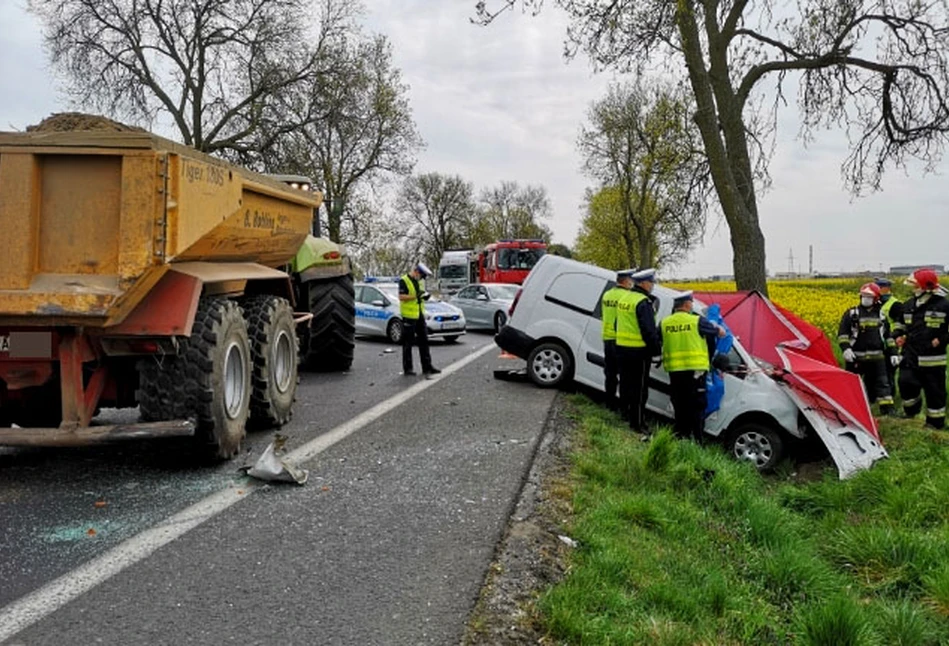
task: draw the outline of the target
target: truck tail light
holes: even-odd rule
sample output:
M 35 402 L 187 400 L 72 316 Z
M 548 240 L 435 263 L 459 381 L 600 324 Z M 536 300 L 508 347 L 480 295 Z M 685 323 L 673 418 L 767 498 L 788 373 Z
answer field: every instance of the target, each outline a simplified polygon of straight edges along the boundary
M 340 258 L 340 252 L 335 250 L 334 251 L 330 251 L 323 254 L 323 258 L 326 260 L 335 260 Z

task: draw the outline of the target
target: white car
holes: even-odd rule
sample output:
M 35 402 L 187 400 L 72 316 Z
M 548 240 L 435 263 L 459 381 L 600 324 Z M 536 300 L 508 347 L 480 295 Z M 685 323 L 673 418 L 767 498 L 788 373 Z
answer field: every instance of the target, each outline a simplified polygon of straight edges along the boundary
M 469 328 L 490 329 L 498 332 L 507 322 L 508 314 L 514 298 L 520 286 L 515 284 L 497 283 L 468 284 L 450 299 L 450 303 L 458 307 L 464 312 Z
M 398 283 L 394 282 L 355 283 L 356 314 L 355 318 L 356 334 L 370 336 L 386 337 L 392 343 L 401 343 L 403 327 L 398 297 Z M 450 304 L 431 298 L 424 306 L 427 329 L 429 338 L 441 338 L 448 342 L 455 342 L 461 335 L 465 334 L 467 325 L 463 312 Z
M 494 338 L 502 349 L 526 360 L 529 378 L 540 387 L 555 387 L 572 380 L 601 391 L 604 387 L 601 300 L 604 291 L 615 284 L 615 272 L 553 255 L 545 255 L 533 269 L 515 300 L 511 318 Z M 724 375 L 725 390 L 719 409 L 706 418 L 705 433 L 723 440 L 735 457 L 753 462 L 759 470 L 770 470 L 781 460 L 788 440 L 816 434 L 827 447 L 838 466 L 842 477 L 860 468 L 865 468 L 887 454 L 881 446 L 857 434 L 824 428 L 820 420 L 805 414 L 787 386 L 771 378 L 736 339 L 728 356 L 729 368 Z M 664 417 L 673 418 L 673 410 L 669 395 L 669 375 L 660 367 L 653 367 L 650 372 L 647 409 Z M 652 294 L 658 299 L 657 320 L 670 314 L 675 291 L 656 285 Z M 696 301 L 695 312 L 704 312 L 704 306 Z

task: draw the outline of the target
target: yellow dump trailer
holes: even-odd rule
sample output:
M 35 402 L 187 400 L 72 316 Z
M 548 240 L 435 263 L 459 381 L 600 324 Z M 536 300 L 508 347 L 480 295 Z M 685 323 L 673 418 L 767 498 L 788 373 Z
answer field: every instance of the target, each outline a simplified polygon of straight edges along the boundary
M 51 133 L 0 133 L 0 445 L 73 445 L 113 439 L 171 434 L 195 434 L 218 455 L 226 458 L 237 452 L 247 421 L 276 425 L 288 420 L 296 386 L 297 350 L 293 290 L 286 268 L 306 240 L 321 194 L 304 192 L 156 136 L 139 132 L 59 132 Z M 89 426 L 99 406 L 130 407 L 140 405 L 144 423 L 127 426 Z

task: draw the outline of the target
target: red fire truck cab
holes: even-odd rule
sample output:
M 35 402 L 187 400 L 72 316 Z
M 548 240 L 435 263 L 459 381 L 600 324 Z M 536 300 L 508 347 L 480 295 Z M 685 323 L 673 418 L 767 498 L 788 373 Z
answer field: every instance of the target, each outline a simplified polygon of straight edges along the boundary
M 477 255 L 477 282 L 487 283 L 494 282 L 499 283 L 522 284 L 532 268 L 546 252 L 547 244 L 541 239 L 504 239 L 487 245 Z

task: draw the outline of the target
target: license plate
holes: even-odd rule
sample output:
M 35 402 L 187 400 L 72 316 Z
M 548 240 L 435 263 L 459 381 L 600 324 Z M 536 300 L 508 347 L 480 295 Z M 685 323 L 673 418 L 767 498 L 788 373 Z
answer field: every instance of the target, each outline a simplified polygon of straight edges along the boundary
M 10 348 L 9 339 L 9 335 L 0 335 L 0 352 L 4 352 L 9 353 Z
M 456 322 L 446 322 L 442 324 L 442 328 L 445 330 L 452 330 L 460 328 L 460 323 Z

